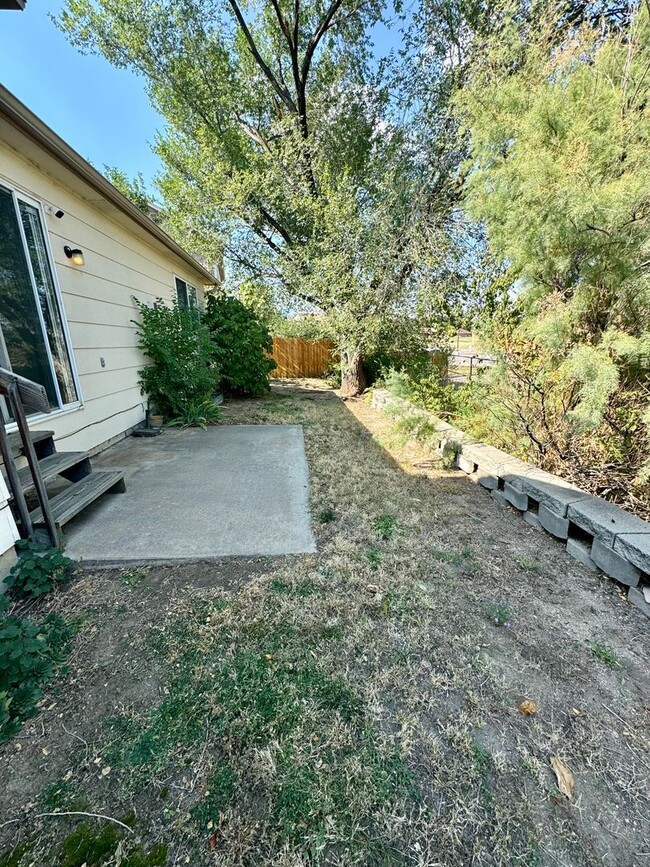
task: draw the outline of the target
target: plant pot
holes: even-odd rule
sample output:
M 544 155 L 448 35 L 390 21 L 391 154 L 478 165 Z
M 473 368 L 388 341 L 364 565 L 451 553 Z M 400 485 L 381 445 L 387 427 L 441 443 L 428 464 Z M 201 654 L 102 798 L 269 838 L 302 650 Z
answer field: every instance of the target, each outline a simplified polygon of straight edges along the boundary
M 149 419 L 149 423 L 151 427 L 156 428 L 162 428 L 164 419 L 162 415 L 150 415 Z

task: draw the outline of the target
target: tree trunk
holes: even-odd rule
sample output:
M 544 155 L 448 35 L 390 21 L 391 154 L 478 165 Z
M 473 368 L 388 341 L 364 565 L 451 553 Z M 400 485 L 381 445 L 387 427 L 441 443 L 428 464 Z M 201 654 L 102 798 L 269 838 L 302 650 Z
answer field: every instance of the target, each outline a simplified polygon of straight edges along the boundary
M 342 396 L 349 397 L 357 396 L 363 392 L 366 387 L 366 381 L 363 366 L 363 359 L 360 351 L 347 352 L 345 351 L 341 353 L 341 365 L 342 379 L 340 391 Z

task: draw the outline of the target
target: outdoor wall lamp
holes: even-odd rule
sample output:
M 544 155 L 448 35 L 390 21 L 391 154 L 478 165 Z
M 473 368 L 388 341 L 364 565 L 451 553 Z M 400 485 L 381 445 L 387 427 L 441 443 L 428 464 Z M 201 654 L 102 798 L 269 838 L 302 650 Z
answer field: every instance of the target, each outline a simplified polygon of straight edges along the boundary
M 71 260 L 74 265 L 83 266 L 84 264 L 84 259 L 83 250 L 76 248 L 74 249 L 66 245 L 64 248 L 64 252 L 67 257 Z

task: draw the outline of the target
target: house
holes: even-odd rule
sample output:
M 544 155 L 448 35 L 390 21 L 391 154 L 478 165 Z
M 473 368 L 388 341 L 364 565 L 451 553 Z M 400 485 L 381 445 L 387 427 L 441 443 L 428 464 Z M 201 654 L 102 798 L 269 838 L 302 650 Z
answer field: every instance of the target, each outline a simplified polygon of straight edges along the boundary
M 138 348 L 133 296 L 147 303 L 177 298 L 180 304 L 202 306 L 205 289 L 216 282 L 214 275 L 174 241 L 5 88 L 0 86 L 0 366 L 44 386 L 51 412 L 32 415 L 27 421 L 35 439 L 41 437 L 59 452 L 91 455 L 121 437 L 145 418 L 146 398 L 140 393 L 138 370 L 146 362 Z M 6 486 L 0 479 L 0 555 L 12 549 L 16 531 Z M 4 400 L 1 409 L 8 434 L 16 429 Z

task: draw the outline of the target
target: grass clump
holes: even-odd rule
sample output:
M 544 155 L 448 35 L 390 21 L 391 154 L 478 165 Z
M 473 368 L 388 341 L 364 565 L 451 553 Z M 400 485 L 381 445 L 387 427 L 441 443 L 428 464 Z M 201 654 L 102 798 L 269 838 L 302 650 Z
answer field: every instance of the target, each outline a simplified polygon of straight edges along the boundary
M 201 828 L 210 828 L 210 823 L 217 824 L 220 815 L 229 805 L 234 798 L 236 778 L 233 770 L 227 762 L 223 762 L 209 779 L 208 788 L 204 797 L 191 811 L 191 816 L 194 822 Z
M 375 548 L 371 548 L 366 551 L 366 558 L 372 570 L 376 570 L 379 568 L 381 561 L 381 553 Z
M 506 603 L 501 601 L 490 601 L 485 604 L 485 609 L 486 615 L 490 622 L 499 627 L 510 626 L 513 620 L 514 613 L 510 606 Z
M 387 541 L 391 539 L 397 530 L 397 522 L 391 515 L 382 515 L 373 522 L 373 530 L 382 540 Z
M 597 641 L 590 642 L 589 646 L 594 656 L 601 662 L 608 667 L 612 669 L 618 668 L 620 665 L 620 661 L 611 647 L 605 643 L 595 640 Z
M 146 578 L 149 570 L 146 568 L 131 567 L 124 570 L 120 576 L 120 580 L 123 585 L 127 587 L 136 587 Z
M 454 552 L 437 549 L 432 549 L 430 552 L 431 556 L 437 561 L 455 566 L 461 566 L 467 561 L 472 559 L 473 555 L 471 549 L 467 546 L 462 549 L 461 554 Z
M 80 811 L 87 810 L 89 805 L 87 800 L 83 794 L 74 783 L 66 780 L 60 780 L 51 784 L 44 789 L 41 795 L 41 800 L 45 809 L 54 811 L 57 810 Z
M 318 518 L 319 522 L 324 524 L 331 523 L 336 520 L 336 513 L 331 507 L 327 507 L 320 510 L 318 514 Z

